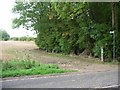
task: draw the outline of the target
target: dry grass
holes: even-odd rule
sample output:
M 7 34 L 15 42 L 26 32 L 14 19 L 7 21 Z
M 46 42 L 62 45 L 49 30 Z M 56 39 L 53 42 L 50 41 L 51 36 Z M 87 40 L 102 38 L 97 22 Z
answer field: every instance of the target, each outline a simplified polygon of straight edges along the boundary
M 68 55 L 64 55 L 52 53 L 48 53 L 44 51 L 38 49 L 38 48 L 35 44 L 34 42 L 17 41 L 0 41 L 0 46 L 2 43 L 2 60 L 6 60 L 19 59 L 29 59 L 36 60 L 42 63 L 47 63 L 58 64 L 60 67 L 70 69 L 74 69 L 82 71 L 80 72 L 84 71 L 83 72 L 93 71 L 110 70 L 119 68 L 116 66 L 118 65 L 114 65 L 102 64 L 99 60 L 99 59 L 83 57 L 83 56 Z

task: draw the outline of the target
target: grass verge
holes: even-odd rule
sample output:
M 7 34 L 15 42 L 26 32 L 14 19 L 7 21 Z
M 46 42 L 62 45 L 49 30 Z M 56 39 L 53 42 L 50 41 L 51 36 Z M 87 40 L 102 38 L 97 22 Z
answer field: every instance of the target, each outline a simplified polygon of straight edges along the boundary
M 8 77 L 24 76 L 27 75 L 34 75 L 41 74 L 39 75 L 50 74 L 63 73 L 68 72 L 72 72 L 76 70 L 68 70 L 59 68 L 58 65 L 54 64 L 40 64 L 40 63 L 33 60 L 12 60 L 10 61 L 6 61 L 2 62 L 2 76 L 3 78 Z
M 0 60 L 0 81 L 2 77 L 2 60 Z

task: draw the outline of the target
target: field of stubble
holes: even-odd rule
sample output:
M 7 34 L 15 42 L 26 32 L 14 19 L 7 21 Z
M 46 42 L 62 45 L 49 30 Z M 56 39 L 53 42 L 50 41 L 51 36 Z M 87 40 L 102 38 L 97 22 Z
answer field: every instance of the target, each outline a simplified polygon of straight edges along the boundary
M 99 71 L 108 70 L 117 69 L 118 67 L 117 65 L 105 64 L 101 63 L 99 60 L 99 59 L 83 57 L 83 56 L 67 55 L 57 54 L 53 53 L 49 53 L 42 50 L 39 50 L 37 46 L 36 46 L 34 42 L 20 41 L 0 41 L 1 50 L 0 55 L 1 56 L 0 59 L 3 60 L 15 60 L 13 59 L 18 60 L 23 59 L 36 60 L 42 63 L 47 63 L 58 64 L 60 67 L 68 69 L 73 69 L 77 70 L 81 72 L 90 72 Z

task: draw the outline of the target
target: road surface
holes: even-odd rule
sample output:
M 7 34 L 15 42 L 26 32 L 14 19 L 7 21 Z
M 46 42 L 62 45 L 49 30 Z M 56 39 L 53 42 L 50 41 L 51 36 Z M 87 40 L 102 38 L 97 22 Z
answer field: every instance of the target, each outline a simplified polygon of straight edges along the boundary
M 4 80 L 2 82 L 2 88 L 97 88 L 118 87 L 118 70 L 114 70 L 110 71 L 106 71 L 98 72 L 80 73 L 66 74 L 55 76 L 45 76 L 41 77 L 27 78 L 14 79 Z

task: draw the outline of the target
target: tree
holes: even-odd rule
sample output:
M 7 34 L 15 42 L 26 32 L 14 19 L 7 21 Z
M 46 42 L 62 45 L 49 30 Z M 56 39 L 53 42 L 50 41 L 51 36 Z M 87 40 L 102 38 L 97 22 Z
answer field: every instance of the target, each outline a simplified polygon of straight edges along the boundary
M 28 29 L 32 29 L 36 31 L 37 35 L 37 37 L 35 41 L 39 48 L 43 49 L 49 52 L 61 52 L 67 54 L 73 53 L 77 55 L 78 55 L 87 51 L 87 54 L 90 55 L 98 57 L 100 56 L 100 47 L 103 46 L 105 50 L 104 54 L 105 56 L 103 57 L 111 59 L 112 55 L 112 37 L 109 33 L 112 28 L 112 16 L 112 12 L 111 3 L 86 3 L 78 2 L 80 3 L 74 2 L 75 3 L 67 2 L 53 2 L 55 3 L 49 2 L 43 2 L 37 3 L 33 2 L 29 3 L 23 3 L 17 2 L 13 10 L 14 13 L 19 13 L 21 17 L 14 19 L 13 23 L 15 28 L 21 26 L 22 26 Z M 120 15 L 120 11 L 119 4 L 116 4 L 116 12 L 115 10 L 117 16 Z M 116 40 L 116 53 L 119 53 L 119 49 L 120 42 Z M 120 33 L 118 30 L 119 29 L 118 25 L 120 20 L 118 20 L 118 23 L 116 23 L 117 30 L 117 39 L 120 40 L 118 36 Z M 116 55 L 119 56 L 119 54 Z
M 0 30 L 0 40 L 2 40 L 6 41 L 10 39 L 10 35 L 4 30 Z

